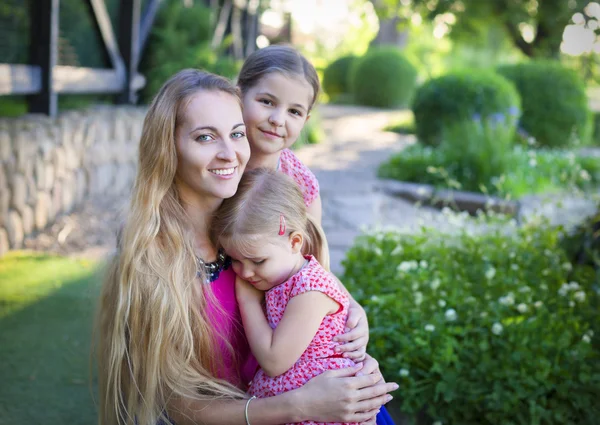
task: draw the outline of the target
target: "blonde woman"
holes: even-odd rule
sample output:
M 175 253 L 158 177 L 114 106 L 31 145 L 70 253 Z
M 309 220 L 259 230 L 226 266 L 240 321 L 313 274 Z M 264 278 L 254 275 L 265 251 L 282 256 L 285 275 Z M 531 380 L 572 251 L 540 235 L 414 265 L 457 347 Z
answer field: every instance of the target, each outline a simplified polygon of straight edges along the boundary
M 322 422 L 375 422 L 375 414 L 391 397 L 387 393 L 396 389 L 398 385 L 383 382 L 375 361 L 369 357 L 356 367 L 327 372 L 314 378 L 301 388 L 274 397 L 252 400 L 244 394 L 257 366 L 244 335 L 235 296 L 235 275 L 228 258 L 211 243 L 210 230 L 212 217 L 224 200 L 234 195 L 250 155 L 237 90 L 224 78 L 195 70 L 183 70 L 165 83 L 152 103 L 146 116 L 139 148 L 138 174 L 133 189 L 129 216 L 122 230 L 118 250 L 112 261 L 102 292 L 99 313 L 99 374 L 100 424 L 154 425 L 158 423 L 195 424 L 237 424 L 268 425 L 312 420 Z M 364 350 L 365 338 L 355 338 L 353 351 Z

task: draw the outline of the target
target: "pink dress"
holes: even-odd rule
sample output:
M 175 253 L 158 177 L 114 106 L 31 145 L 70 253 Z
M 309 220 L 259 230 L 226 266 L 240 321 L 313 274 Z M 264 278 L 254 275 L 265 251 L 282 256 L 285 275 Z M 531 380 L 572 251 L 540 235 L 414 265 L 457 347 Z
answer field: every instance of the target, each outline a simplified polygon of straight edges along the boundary
M 309 168 L 304 165 L 290 149 L 285 149 L 281 151 L 278 167 L 278 170 L 292 177 L 298 185 L 303 193 L 305 205 L 308 207 L 319 195 L 319 187 L 318 180 Z
M 218 360 L 221 360 L 221 367 L 217 376 L 245 390 L 258 368 L 258 364 L 251 352 L 242 325 L 241 316 L 235 294 L 235 284 L 236 276 L 231 265 L 220 273 L 218 278 L 209 284 L 217 301 L 220 303 L 221 309 L 217 309 L 209 300 L 208 309 L 209 319 L 220 336 Z M 227 348 L 225 340 L 231 344 L 234 355 Z
M 345 368 L 354 366 L 354 362 L 334 352 L 337 343 L 332 341 L 334 336 L 344 333 L 346 321 L 348 315 L 349 299 L 348 295 L 341 290 L 331 274 L 324 269 L 313 256 L 305 256 L 310 261 L 307 265 L 285 282 L 267 291 L 265 297 L 267 317 L 270 325 L 274 330 L 282 318 L 287 304 L 293 297 L 309 291 L 318 291 L 324 293 L 339 303 L 340 307 L 336 313 L 326 316 L 323 320 L 316 334 L 305 351 L 294 365 L 286 372 L 274 378 L 269 377 L 262 369 L 258 370 L 249 388 L 249 393 L 261 398 L 274 396 L 300 387 L 312 378 L 328 370 Z M 315 422 L 302 422 L 307 425 Z

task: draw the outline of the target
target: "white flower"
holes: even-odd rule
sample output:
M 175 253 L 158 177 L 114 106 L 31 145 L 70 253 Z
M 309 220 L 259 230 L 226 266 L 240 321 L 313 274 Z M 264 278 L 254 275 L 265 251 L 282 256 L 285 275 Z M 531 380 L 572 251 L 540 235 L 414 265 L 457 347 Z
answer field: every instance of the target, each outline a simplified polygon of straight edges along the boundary
M 527 286 L 522 286 L 524 287 L 519 288 L 519 292 L 524 293 L 526 292 L 530 292 L 531 290 L 531 288 Z
M 492 267 L 490 267 L 485 273 L 485 277 L 489 280 L 490 280 L 494 277 L 496 273 L 496 269 Z
M 537 308 L 541 308 L 543 304 L 543 302 L 541 301 L 536 301 L 534 304 L 535 307 Z
M 518 264 L 511 264 L 511 268 L 514 272 L 515 271 L 519 270 L 519 268 Z
M 435 291 L 436 290 L 438 289 L 441 283 L 440 279 L 439 278 L 435 278 L 430 284 L 431 289 Z
M 492 333 L 496 335 L 500 335 L 503 331 L 503 327 L 500 323 L 496 322 L 497 323 L 494 323 L 491 329 Z
M 571 307 L 571 308 L 575 306 L 575 302 L 573 301 L 569 301 L 569 307 Z
M 399 374 L 401 377 L 405 377 L 409 376 L 409 370 L 408 370 L 404 368 L 403 368 L 399 370 Z
M 586 298 L 586 295 L 584 291 L 577 291 L 574 295 L 575 300 L 578 302 L 584 302 Z
M 399 272 L 408 272 L 410 271 L 418 268 L 418 263 L 415 261 L 403 261 L 398 265 L 397 270 Z
M 425 324 L 425 330 L 429 332 L 433 332 L 435 330 L 435 326 L 431 324 L 427 324 L 426 326 Z
M 411 287 L 413 291 L 415 291 L 419 289 L 419 284 L 418 282 L 414 282 Z
M 472 296 L 468 296 L 465 300 L 466 303 L 472 303 L 476 302 L 476 298 Z
M 509 306 L 513 305 L 515 301 L 513 293 L 512 292 L 502 297 L 498 300 L 500 304 L 504 305 Z
M 445 312 L 445 319 L 448 321 L 455 321 L 457 318 L 457 314 L 455 310 L 451 308 Z
M 510 252 L 509 254 L 509 258 L 513 259 L 513 258 L 517 257 L 516 256 L 515 252 Z
M 529 160 L 529 164 L 531 167 L 535 167 L 537 164 L 537 160 L 534 158 L 530 158 Z
M 382 250 L 381 249 L 381 248 L 376 246 L 375 248 L 374 246 L 374 253 L 378 256 L 382 256 L 383 254 Z
M 403 249 L 401 245 L 397 245 L 391 253 L 392 256 L 400 254 L 403 252 Z
M 547 290 L 548 288 L 547 284 L 543 283 L 539 285 L 539 288 L 543 290 Z
M 550 272 L 550 270 L 549 269 L 545 269 L 542 271 L 542 275 L 544 276 L 548 276 Z
M 423 294 L 420 292 L 415 292 L 414 297 L 415 295 L 415 303 L 417 306 L 421 304 L 423 300 Z
M 431 425 L 443 425 L 441 421 L 436 421 Z
M 583 168 L 580 172 L 580 178 L 585 181 L 589 181 L 591 178 L 591 177 L 588 171 L 584 169 Z
M 441 300 L 438 301 L 438 303 L 439 307 L 443 307 L 442 308 L 446 306 L 446 301 L 441 299 Z
M 586 343 L 590 343 L 591 342 L 591 338 L 588 334 L 584 334 L 582 338 L 582 341 Z
M 580 288 L 580 285 L 576 282 L 572 281 L 568 283 L 568 285 L 569 289 L 574 290 L 576 290 Z
M 517 306 L 517 310 L 521 313 L 523 313 L 527 312 L 528 308 L 526 304 L 522 303 L 521 303 Z
M 480 317 L 483 318 L 487 317 L 488 315 L 489 314 L 485 311 L 484 311 L 480 313 Z
M 572 270 L 572 266 L 570 262 L 566 262 L 562 264 L 562 268 L 567 271 L 571 271 Z
M 591 329 L 590 329 L 585 333 L 591 337 L 595 336 L 594 335 L 594 331 Z
M 420 267 L 424 269 L 425 269 L 429 266 L 428 265 L 427 261 L 423 260 L 421 260 L 419 264 Z
M 565 283 L 559 288 L 558 293 L 559 295 L 564 296 L 569 292 L 570 288 L 569 284 Z

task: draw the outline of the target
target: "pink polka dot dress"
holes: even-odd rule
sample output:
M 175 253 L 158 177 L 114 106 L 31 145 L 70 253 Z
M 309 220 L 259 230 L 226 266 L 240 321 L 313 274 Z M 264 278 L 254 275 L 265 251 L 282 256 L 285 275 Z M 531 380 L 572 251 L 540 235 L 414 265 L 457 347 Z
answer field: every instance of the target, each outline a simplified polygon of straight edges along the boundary
M 294 153 L 289 149 L 283 149 L 281 153 L 279 161 L 278 170 L 293 178 L 300 188 L 303 194 L 305 204 L 307 207 L 319 196 L 319 184 L 317 178 L 308 167 L 304 165 Z
M 305 351 L 294 365 L 286 372 L 274 378 L 268 376 L 263 370 L 259 369 L 250 385 L 249 393 L 261 398 L 274 396 L 300 387 L 314 377 L 328 370 L 345 368 L 354 366 L 354 362 L 334 352 L 334 348 L 339 344 L 333 341 L 334 336 L 344 333 L 346 320 L 348 316 L 349 298 L 347 294 L 342 291 L 332 275 L 325 270 L 313 256 L 305 256 L 309 263 L 285 282 L 267 291 L 265 295 L 267 317 L 270 325 L 274 330 L 282 318 L 287 304 L 293 297 L 309 291 L 318 291 L 324 293 L 339 303 L 340 307 L 336 313 L 326 316 L 323 320 L 316 334 Z M 302 422 L 306 424 L 315 424 L 315 422 Z

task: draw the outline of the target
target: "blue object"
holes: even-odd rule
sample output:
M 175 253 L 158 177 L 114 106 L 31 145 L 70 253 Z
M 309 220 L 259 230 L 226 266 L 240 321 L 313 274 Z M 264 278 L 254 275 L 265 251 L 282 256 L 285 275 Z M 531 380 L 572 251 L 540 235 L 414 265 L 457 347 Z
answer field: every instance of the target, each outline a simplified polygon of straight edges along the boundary
M 378 413 L 376 417 L 376 421 L 377 425 L 394 425 L 394 422 L 392 418 L 387 410 L 385 406 L 382 406 L 379 413 Z

